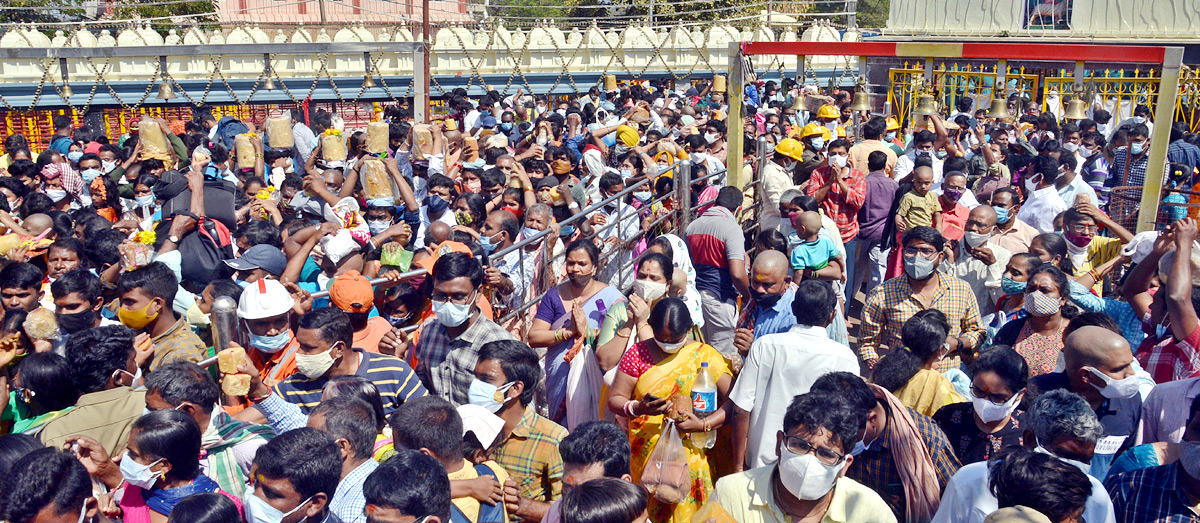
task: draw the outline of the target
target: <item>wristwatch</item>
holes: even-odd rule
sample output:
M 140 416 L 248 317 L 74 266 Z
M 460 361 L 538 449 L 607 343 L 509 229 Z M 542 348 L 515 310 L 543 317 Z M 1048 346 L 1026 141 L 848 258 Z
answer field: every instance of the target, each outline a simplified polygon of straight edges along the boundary
M 171 243 L 178 244 L 180 240 L 180 238 L 173 234 L 166 239 Z

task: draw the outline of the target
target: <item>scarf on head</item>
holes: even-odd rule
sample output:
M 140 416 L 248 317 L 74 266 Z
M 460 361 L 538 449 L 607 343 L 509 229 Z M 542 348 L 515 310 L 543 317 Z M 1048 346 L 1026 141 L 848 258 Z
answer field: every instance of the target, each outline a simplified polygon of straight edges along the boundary
M 904 404 L 895 396 L 882 387 L 870 384 L 877 398 L 886 402 L 889 413 L 889 423 L 890 427 L 888 443 L 902 480 L 906 503 L 905 521 L 927 521 L 933 518 L 940 501 L 940 484 L 927 447 L 920 435 L 915 421 Z

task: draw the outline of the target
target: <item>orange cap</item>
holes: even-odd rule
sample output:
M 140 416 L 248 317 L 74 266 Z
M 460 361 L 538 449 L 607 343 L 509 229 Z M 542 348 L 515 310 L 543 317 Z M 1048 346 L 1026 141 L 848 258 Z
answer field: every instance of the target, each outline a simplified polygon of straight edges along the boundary
M 365 313 L 370 311 L 373 305 L 374 293 L 370 281 L 356 270 L 351 270 L 336 277 L 329 290 L 329 295 L 332 302 L 338 308 L 350 313 Z
M 454 241 L 444 241 L 434 250 L 432 255 L 413 263 L 429 272 L 430 272 L 441 255 L 453 252 L 461 252 L 469 255 L 473 255 L 471 249 L 463 243 Z

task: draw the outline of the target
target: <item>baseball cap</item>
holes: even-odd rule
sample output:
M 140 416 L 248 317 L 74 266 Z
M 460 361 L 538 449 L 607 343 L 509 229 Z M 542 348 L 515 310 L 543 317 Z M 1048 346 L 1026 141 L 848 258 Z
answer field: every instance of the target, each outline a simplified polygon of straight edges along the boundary
M 443 255 L 452 252 L 461 252 L 470 255 L 474 255 L 468 246 L 460 242 L 452 241 L 446 241 L 437 246 L 432 255 L 413 263 L 429 272 L 431 272 L 437 260 Z
M 355 269 L 336 276 L 329 290 L 330 299 L 334 306 L 348 313 L 365 313 L 370 311 L 373 305 L 374 292 L 369 280 Z
M 236 270 L 246 270 L 261 269 L 277 277 L 283 274 L 287 264 L 286 258 L 280 249 L 266 244 L 260 244 L 252 247 L 244 252 L 240 257 L 230 260 L 224 260 L 226 264 Z
M 504 420 L 480 405 L 465 404 L 456 408 L 462 420 L 464 437 L 468 432 L 474 432 L 477 438 L 484 448 L 488 448 L 494 443 L 504 424 Z

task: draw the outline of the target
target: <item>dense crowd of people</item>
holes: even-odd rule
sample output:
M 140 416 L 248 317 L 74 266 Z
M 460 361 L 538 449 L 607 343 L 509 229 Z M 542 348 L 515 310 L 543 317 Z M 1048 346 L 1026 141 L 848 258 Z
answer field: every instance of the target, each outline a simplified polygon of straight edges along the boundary
M 1200 522 L 1200 229 L 1184 205 L 1165 206 L 1159 231 L 1135 235 L 1107 213 L 1116 187 L 1141 186 L 1148 175 L 1149 109 L 1140 106 L 1125 120 L 1094 107 L 1086 120 L 1061 121 L 1030 100 L 1011 99 L 1011 117 L 994 119 L 961 96 L 952 111 L 902 124 L 892 115 L 854 114 L 848 92 L 766 81 L 747 85 L 736 115 L 716 82 L 646 82 L 569 97 L 453 93 L 433 123 L 414 122 L 407 100 L 387 107 L 381 120 L 353 130 L 331 112 L 294 109 L 258 123 L 198 111 L 190 122 L 142 117 L 117 137 L 58 116 L 43 151 L 18 134 L 6 137 L 0 164 L 0 383 L 0 520 L 11 522 L 485 523 L 1068 522 Z M 1163 202 L 1183 204 L 1200 161 L 1200 139 L 1178 123 L 1172 127 Z M 744 129 L 742 158 L 729 157 L 729 129 Z

